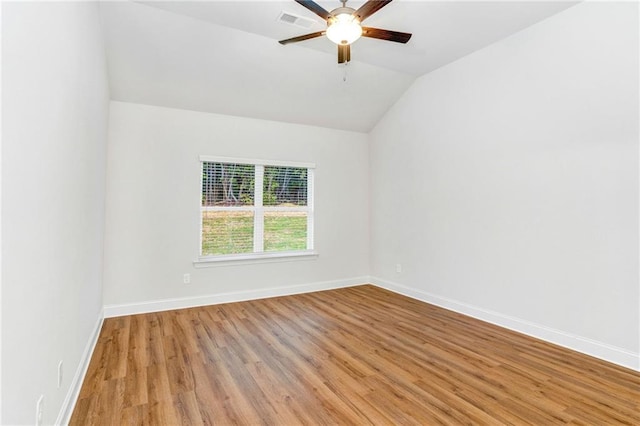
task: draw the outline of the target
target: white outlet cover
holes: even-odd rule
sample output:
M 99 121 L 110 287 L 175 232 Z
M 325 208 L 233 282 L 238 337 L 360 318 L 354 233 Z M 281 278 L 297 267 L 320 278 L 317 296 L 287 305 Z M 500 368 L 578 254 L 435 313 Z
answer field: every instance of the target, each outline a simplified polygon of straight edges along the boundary
M 57 387 L 60 388 L 61 388 L 63 380 L 63 361 L 61 360 L 58 365 L 58 378 Z
M 42 424 L 43 413 L 44 399 L 44 395 L 40 395 L 40 396 L 37 402 L 36 409 L 36 420 L 35 425 L 37 426 L 41 426 Z

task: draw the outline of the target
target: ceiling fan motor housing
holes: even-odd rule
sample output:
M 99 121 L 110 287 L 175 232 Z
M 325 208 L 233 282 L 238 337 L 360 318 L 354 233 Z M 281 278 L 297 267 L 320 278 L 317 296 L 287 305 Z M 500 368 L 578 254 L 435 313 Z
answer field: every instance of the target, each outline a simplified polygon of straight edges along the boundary
M 328 20 L 328 24 L 330 25 L 332 23 L 336 21 L 338 15 L 342 15 L 343 14 L 351 16 L 353 16 L 355 20 L 359 23 L 360 23 L 356 18 L 354 14 L 356 10 L 350 7 L 342 6 L 344 7 L 339 7 L 335 9 L 334 9 L 330 12 L 330 16 Z

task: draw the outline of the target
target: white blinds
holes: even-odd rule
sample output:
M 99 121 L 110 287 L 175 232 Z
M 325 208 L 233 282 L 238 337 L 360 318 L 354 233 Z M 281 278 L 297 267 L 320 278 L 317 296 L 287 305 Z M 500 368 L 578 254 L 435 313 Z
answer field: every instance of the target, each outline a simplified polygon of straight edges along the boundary
M 264 166 L 263 196 L 264 210 L 264 251 L 282 251 L 303 250 L 307 249 L 308 206 L 308 169 L 302 168 L 271 166 Z
M 220 255 L 234 253 L 250 253 L 254 251 L 254 223 L 255 215 L 252 209 L 255 197 L 255 167 L 251 165 L 204 162 L 202 166 L 201 249 L 201 256 Z

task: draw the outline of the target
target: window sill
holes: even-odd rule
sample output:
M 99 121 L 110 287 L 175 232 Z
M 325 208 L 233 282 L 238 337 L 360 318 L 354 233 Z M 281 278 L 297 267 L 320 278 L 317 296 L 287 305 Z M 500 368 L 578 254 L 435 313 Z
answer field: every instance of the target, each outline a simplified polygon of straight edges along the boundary
M 202 268 L 243 264 L 256 264 L 294 261 L 305 260 L 314 260 L 319 256 L 316 251 L 311 250 L 307 251 L 261 253 L 259 254 L 254 253 L 218 256 L 204 257 L 194 260 L 193 264 L 195 268 Z

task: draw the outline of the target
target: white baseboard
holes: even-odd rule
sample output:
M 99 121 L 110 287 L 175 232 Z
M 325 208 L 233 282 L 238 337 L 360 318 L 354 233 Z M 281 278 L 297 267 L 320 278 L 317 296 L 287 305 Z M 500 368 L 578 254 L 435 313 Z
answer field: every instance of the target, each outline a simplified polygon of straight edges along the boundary
M 74 376 L 62 405 L 55 423 L 55 425 L 68 425 L 86 375 L 91 358 L 98 340 L 104 319 L 104 312 L 101 311 L 92 331 L 88 342 L 82 355 Z
M 561 346 L 634 370 L 640 371 L 640 354 L 590 339 L 492 311 L 488 310 L 412 288 L 406 287 L 390 281 L 375 277 L 371 277 L 371 283 L 379 287 L 425 302 L 478 319 Z
M 364 276 L 347 279 L 319 282 L 307 284 L 227 293 L 190 297 L 159 300 L 128 304 L 108 305 L 104 307 L 105 318 L 162 311 L 236 302 L 304 293 L 361 285 L 369 282 L 369 276 Z

